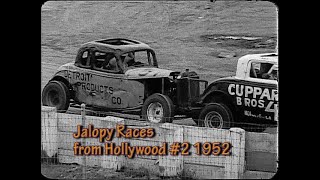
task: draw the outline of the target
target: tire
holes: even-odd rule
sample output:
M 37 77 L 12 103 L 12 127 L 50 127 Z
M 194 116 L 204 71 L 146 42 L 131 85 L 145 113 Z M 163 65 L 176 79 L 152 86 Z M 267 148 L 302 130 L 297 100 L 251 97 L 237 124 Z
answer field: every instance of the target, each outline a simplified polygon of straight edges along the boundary
M 155 123 L 163 123 L 167 122 L 171 123 L 173 121 L 174 113 L 174 106 L 172 100 L 167 96 L 159 93 L 155 93 L 148 97 L 144 103 L 142 107 L 142 112 L 141 110 L 142 118 L 147 121 Z
M 224 129 L 232 127 L 233 119 L 233 117 L 231 111 L 226 105 L 219 103 L 209 103 L 211 104 L 207 104 L 200 113 L 199 118 L 200 122 L 198 122 L 199 126 L 209 127 L 211 128 Z
M 67 87 L 63 82 L 57 81 L 50 81 L 44 88 L 42 94 L 42 101 L 43 105 L 54 107 L 60 112 L 64 112 L 68 109 L 70 101 L 70 93 Z

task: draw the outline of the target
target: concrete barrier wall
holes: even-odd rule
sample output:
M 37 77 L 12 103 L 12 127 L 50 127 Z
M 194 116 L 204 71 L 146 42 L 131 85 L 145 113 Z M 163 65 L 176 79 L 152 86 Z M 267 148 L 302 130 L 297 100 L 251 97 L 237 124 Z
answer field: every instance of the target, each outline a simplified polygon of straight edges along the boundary
M 254 179 L 259 178 L 268 179 L 273 177 L 277 171 L 278 163 L 277 165 L 278 157 L 278 137 L 277 132 L 278 131 L 274 130 L 269 133 L 262 133 L 246 132 L 245 153 L 245 164 L 246 170 L 243 175 L 243 178 L 248 179 Z
M 41 121 L 41 152 L 45 154 L 46 156 L 51 157 L 55 156 L 57 153 L 58 146 L 58 142 L 57 123 L 57 113 L 55 108 L 42 106 Z
M 58 158 L 59 162 L 64 163 L 77 163 L 82 165 L 93 166 L 99 166 L 104 168 L 108 168 L 116 170 L 120 170 L 121 167 L 124 166 L 124 156 L 75 156 L 73 148 L 75 142 L 79 142 L 82 146 L 97 145 L 103 145 L 95 138 L 85 138 L 75 139 L 72 134 L 77 131 L 77 125 L 82 125 L 87 128 L 89 124 L 93 124 L 95 128 L 114 128 L 118 124 L 124 124 L 124 120 L 119 118 L 113 117 L 104 118 L 100 117 L 90 116 L 85 116 L 84 125 L 81 115 L 58 113 L 58 130 L 57 132 L 59 140 L 58 147 Z M 117 144 L 121 144 L 121 139 L 114 138 L 113 142 Z
M 256 133 L 248 132 L 246 134 L 246 169 L 248 170 L 257 171 L 272 172 L 276 172 L 277 170 L 277 151 L 278 147 L 277 142 L 277 134 L 260 133 Z
M 184 162 L 186 166 L 185 170 L 194 174 L 194 178 L 209 178 L 209 179 L 213 177 L 218 178 L 238 178 L 243 175 L 244 169 L 244 153 L 245 131 L 241 129 L 237 128 L 233 128 L 229 130 L 215 129 L 199 127 L 187 126 L 183 126 L 184 130 L 184 141 L 194 144 L 197 142 L 230 142 L 233 147 L 231 151 L 232 155 L 228 156 L 213 156 L 215 155 L 206 156 L 202 155 L 202 156 L 195 154 L 195 149 L 191 149 L 191 155 L 187 156 L 184 156 Z
M 58 155 L 58 159 L 60 163 L 76 163 L 87 166 L 97 166 L 117 170 L 125 167 L 129 167 L 134 169 L 145 168 L 148 172 L 162 176 L 168 176 L 172 177 L 179 176 L 188 177 L 198 179 L 220 179 L 261 178 L 272 177 L 276 171 L 276 167 L 274 155 L 277 151 L 273 149 L 277 147 L 274 142 L 275 135 L 264 133 L 250 133 L 238 128 L 232 128 L 229 130 L 216 129 L 179 125 L 170 123 L 158 124 L 153 124 L 142 121 L 132 121 L 110 116 L 105 117 L 85 116 L 70 114 L 56 113 L 55 108 L 42 107 L 41 132 L 41 148 L 50 156 Z M 150 138 L 113 138 L 112 142 L 119 146 L 123 142 L 128 142 L 132 146 L 161 146 L 163 142 L 167 142 L 168 146 L 174 142 L 189 142 L 191 146 L 197 142 L 229 142 L 232 144 L 231 155 L 228 156 L 200 155 L 195 154 L 195 148 L 191 147 L 189 148 L 190 155 L 182 156 L 183 155 L 174 156 L 169 154 L 162 156 L 141 156 L 137 155 L 133 158 L 129 158 L 123 155 L 115 156 L 110 155 L 92 156 L 74 156 L 73 146 L 75 142 L 79 142 L 83 145 L 104 145 L 104 143 L 100 143 L 97 138 L 85 138 L 77 139 L 73 138 L 72 134 L 77 131 L 77 125 L 82 125 L 86 128 L 89 124 L 93 124 L 95 128 L 115 128 L 117 124 L 124 124 L 128 128 L 153 128 L 156 133 L 154 137 Z M 260 159 L 261 153 L 263 157 L 268 159 Z

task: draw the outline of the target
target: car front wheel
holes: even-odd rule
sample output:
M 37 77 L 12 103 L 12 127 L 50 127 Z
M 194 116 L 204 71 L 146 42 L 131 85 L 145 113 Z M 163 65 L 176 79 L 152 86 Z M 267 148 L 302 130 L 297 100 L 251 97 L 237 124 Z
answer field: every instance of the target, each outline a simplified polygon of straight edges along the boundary
M 143 105 L 142 110 L 142 118 L 150 122 L 157 123 L 161 123 L 170 122 L 170 124 L 173 120 L 174 112 L 174 106 L 172 100 L 167 96 L 159 93 L 155 93 L 147 98 Z
M 42 95 L 42 101 L 43 105 L 54 107 L 56 107 L 57 110 L 61 112 L 65 112 L 68 108 L 69 107 L 70 95 L 69 91 L 67 87 L 63 82 L 57 81 L 51 81 L 44 87 Z
M 226 105 L 219 103 L 211 103 L 207 105 L 206 105 L 200 113 L 199 117 L 200 121 L 199 124 L 206 127 L 222 129 L 223 128 L 229 128 L 232 126 L 233 118 L 232 114 L 230 110 Z

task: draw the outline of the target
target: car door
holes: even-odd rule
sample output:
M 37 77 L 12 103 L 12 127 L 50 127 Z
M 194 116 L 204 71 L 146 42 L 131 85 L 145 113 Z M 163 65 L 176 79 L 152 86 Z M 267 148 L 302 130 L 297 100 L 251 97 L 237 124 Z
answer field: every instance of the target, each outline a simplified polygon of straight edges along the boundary
M 245 79 L 239 80 L 235 88 L 235 90 L 237 97 L 236 101 L 237 105 L 241 105 L 241 109 L 240 114 L 243 118 L 255 123 L 269 123 L 267 122 L 273 123 L 278 120 L 278 81 L 275 79 L 267 78 L 262 75 L 253 77 L 249 75 Z M 248 68 L 255 68 L 253 63 L 260 64 L 268 64 L 264 62 L 250 62 Z M 271 62 L 269 66 L 274 66 Z
M 117 57 L 108 53 L 96 50 L 91 53 L 93 55 L 92 62 L 92 69 L 88 71 L 90 74 L 90 82 L 85 85 L 85 91 L 82 93 L 85 93 L 87 97 L 86 99 L 86 103 L 95 106 L 103 108 L 114 109 L 126 109 L 139 108 L 143 104 L 144 92 L 144 86 L 141 82 L 133 80 L 128 80 L 120 70 L 117 63 L 112 62 L 114 61 L 118 61 Z M 109 65 L 113 63 L 115 65 Z
M 272 123 L 272 121 L 277 121 L 278 97 L 277 85 L 262 81 L 260 82 L 249 81 L 241 80 L 235 85 L 236 101 L 236 105 L 241 106 L 239 114 L 242 119 L 245 119 L 255 123 L 260 123 L 268 122 Z

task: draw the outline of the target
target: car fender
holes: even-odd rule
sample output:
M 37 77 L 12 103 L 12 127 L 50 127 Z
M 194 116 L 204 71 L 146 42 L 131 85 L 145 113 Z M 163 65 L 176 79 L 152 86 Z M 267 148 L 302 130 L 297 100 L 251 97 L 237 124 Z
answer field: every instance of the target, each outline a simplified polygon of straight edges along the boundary
M 210 84 L 205 90 L 200 99 L 200 104 L 201 104 L 205 105 L 213 102 L 222 103 L 229 107 L 229 108 L 232 112 L 233 115 L 235 119 L 237 119 L 236 112 L 237 114 L 237 110 L 235 102 L 233 101 L 231 96 L 228 93 L 228 92 L 222 89 L 223 84 L 227 85 L 226 86 L 231 83 L 231 82 L 223 80 L 224 81 L 216 81 Z
M 69 80 L 68 75 L 66 70 L 61 70 L 63 71 L 58 71 L 50 80 L 50 81 L 55 80 L 60 81 L 66 84 L 68 88 L 72 88 L 71 86 L 71 82 Z
M 71 98 L 73 98 L 74 94 L 74 90 L 72 85 L 68 78 L 65 75 L 66 73 L 62 71 L 60 71 L 56 73 L 49 81 L 54 81 L 54 80 L 62 82 L 67 86 L 70 92 Z

